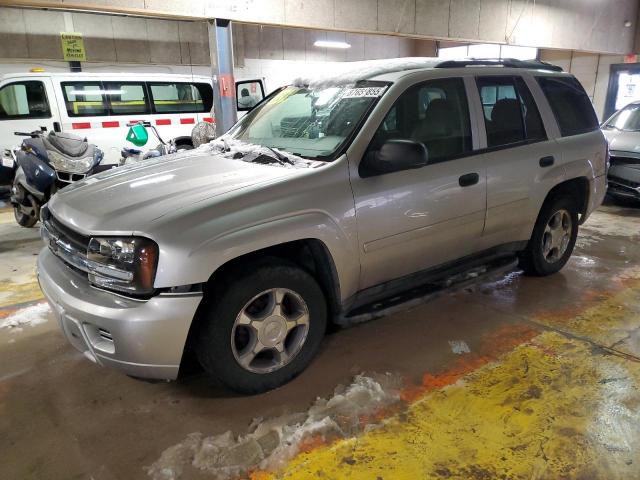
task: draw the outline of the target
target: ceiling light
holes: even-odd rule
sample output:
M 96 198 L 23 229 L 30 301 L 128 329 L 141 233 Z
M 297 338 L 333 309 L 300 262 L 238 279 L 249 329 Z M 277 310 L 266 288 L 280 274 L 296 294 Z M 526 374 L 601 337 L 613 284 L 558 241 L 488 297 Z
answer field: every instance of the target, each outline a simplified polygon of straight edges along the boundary
M 628 28 L 631 27 L 632 23 L 630 20 L 627 20 L 624 22 L 624 26 Z
M 314 46 L 319 47 L 325 48 L 329 48 L 346 49 L 351 47 L 350 43 L 335 41 L 328 41 L 318 40 L 314 42 Z

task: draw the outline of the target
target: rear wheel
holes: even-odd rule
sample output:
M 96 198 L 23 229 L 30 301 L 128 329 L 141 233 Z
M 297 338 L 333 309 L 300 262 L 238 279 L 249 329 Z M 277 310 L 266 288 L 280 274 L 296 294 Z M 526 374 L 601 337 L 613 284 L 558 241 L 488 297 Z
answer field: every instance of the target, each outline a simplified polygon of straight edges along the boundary
M 239 274 L 215 293 L 215 299 L 206 310 L 204 321 L 196 346 L 197 355 L 205 370 L 233 390 L 243 393 L 258 393 L 275 388 L 289 381 L 306 368 L 316 354 L 326 330 L 327 316 L 326 302 L 321 289 L 313 277 L 305 271 L 293 265 L 285 264 L 266 264 Z
M 578 210 L 574 201 L 569 196 L 556 196 L 546 201 L 537 219 L 532 236 L 525 250 L 520 255 L 520 265 L 526 274 L 538 276 L 550 275 L 560 270 L 567 262 L 572 253 L 576 241 L 578 230 Z

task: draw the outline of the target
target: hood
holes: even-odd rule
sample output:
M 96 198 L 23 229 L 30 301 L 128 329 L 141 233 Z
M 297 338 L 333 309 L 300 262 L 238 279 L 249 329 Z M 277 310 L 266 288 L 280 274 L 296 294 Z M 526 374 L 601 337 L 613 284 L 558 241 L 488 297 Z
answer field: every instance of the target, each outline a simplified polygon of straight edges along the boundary
M 232 192 L 260 184 L 264 184 L 297 175 L 305 169 L 251 163 L 214 154 L 201 154 L 185 152 L 110 170 L 76 183 L 62 190 L 52 197 L 48 205 L 50 210 L 59 220 L 78 231 L 86 234 L 107 232 L 111 234 L 129 235 L 133 232 L 147 230 L 152 222 L 171 212 L 202 202 L 210 202 Z
M 612 130 L 606 129 L 602 131 L 609 143 L 609 147 L 610 151 L 626 152 L 640 156 L 640 132 L 622 131 L 611 129 Z

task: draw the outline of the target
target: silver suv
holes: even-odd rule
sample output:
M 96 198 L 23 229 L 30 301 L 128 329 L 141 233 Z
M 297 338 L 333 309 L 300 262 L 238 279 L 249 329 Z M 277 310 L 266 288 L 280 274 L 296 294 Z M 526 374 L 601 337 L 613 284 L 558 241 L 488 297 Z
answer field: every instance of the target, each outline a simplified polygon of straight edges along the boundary
M 301 80 L 274 92 L 217 141 L 187 153 L 112 170 L 77 183 L 56 194 L 42 212 L 42 234 L 47 244 L 38 257 L 38 271 L 41 287 L 58 316 L 62 330 L 70 343 L 93 361 L 138 377 L 175 379 L 188 352 L 195 352 L 204 369 L 232 389 L 250 394 L 277 387 L 301 372 L 316 355 L 329 322 L 344 324 L 379 303 L 470 266 L 504 257 L 517 258 L 527 275 L 548 275 L 560 270 L 571 256 L 579 226 L 602 201 L 606 188 L 607 145 L 587 95 L 574 77 L 542 62 L 446 61 L 415 59 L 370 63 L 334 77 Z

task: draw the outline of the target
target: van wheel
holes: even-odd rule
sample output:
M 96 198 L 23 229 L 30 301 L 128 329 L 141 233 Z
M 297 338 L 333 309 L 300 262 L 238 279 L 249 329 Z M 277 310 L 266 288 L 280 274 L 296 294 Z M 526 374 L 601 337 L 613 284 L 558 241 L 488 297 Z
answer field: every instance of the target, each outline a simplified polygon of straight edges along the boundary
M 291 264 L 263 264 L 236 275 L 215 293 L 213 302 L 205 310 L 204 323 L 198 337 L 196 351 L 200 362 L 206 371 L 234 391 L 247 394 L 261 393 L 287 383 L 307 367 L 317 352 L 325 332 L 327 321 L 326 301 L 320 286 L 309 273 Z
M 543 206 L 536 222 L 532 236 L 526 248 L 520 255 L 520 266 L 526 274 L 536 276 L 545 276 L 558 272 L 567 262 L 572 253 L 576 241 L 578 230 L 578 210 L 574 201 L 569 196 L 560 196 L 547 200 Z

